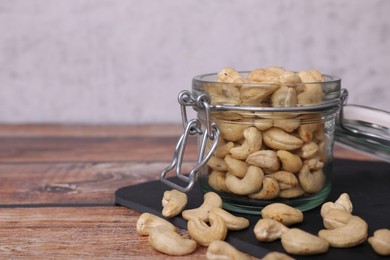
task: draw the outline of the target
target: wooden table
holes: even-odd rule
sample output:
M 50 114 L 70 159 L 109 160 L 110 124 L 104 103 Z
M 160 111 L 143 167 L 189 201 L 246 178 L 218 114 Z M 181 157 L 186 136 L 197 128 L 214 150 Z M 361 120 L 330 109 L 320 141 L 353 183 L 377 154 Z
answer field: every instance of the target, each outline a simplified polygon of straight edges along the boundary
M 121 187 L 158 179 L 161 171 L 171 160 L 173 149 L 182 130 L 179 125 L 114 126 L 47 125 L 0 125 L 0 258 L 56 259 L 61 258 L 112 258 L 117 259 L 152 258 L 167 259 L 168 257 L 153 250 L 149 245 L 146 237 L 139 236 L 134 229 L 140 213 L 114 204 L 114 192 Z M 335 156 L 339 157 L 365 160 L 367 157 L 336 145 Z M 192 140 L 186 151 L 186 160 L 196 161 L 196 143 Z M 206 248 L 200 247 L 190 256 L 204 260 Z

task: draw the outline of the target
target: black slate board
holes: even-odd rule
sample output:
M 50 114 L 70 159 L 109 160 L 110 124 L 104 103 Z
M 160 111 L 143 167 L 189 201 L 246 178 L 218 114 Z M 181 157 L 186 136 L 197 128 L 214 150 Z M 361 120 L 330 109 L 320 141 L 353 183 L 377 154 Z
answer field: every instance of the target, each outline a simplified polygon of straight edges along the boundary
M 369 230 L 370 237 L 376 229 L 383 228 L 390 228 L 390 164 L 383 162 L 374 162 L 343 160 L 335 160 L 333 168 L 332 181 L 333 187 L 328 199 L 330 201 L 335 201 L 341 193 L 345 192 L 350 195 L 354 207 L 353 214 L 359 216 L 368 222 Z M 148 212 L 161 216 L 161 201 L 164 191 L 171 189 L 159 181 L 150 182 L 122 188 L 116 191 L 115 196 L 115 200 L 116 204 L 128 207 L 140 212 Z M 260 258 L 270 251 L 275 251 L 284 252 L 282 247 L 280 241 L 268 243 L 264 243 L 257 241 L 253 233 L 253 228 L 260 216 L 248 215 L 241 215 L 249 219 L 251 224 L 248 229 L 241 231 L 229 231 L 226 241 L 230 243 L 240 250 L 252 255 Z M 313 256 L 293 256 L 297 259 L 380 259 L 385 258 L 376 255 L 366 240 L 363 244 L 353 248 L 343 249 L 332 248 L 325 254 Z M 313 234 L 317 234 L 320 229 L 323 229 L 322 220 L 319 212 L 321 208 L 317 208 L 304 213 L 304 222 L 294 226 L 300 228 Z M 197 183 L 192 190 L 188 194 L 189 200 L 186 209 L 195 208 L 202 204 L 203 196 Z M 169 220 L 175 225 L 181 228 L 186 229 L 187 222 L 179 216 Z M 241 214 L 234 213 L 236 216 Z

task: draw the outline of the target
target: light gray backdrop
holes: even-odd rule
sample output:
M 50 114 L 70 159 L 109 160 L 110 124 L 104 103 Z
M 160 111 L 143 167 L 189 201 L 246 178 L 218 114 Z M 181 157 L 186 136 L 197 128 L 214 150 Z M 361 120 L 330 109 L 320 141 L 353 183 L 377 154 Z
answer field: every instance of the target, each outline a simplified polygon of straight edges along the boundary
M 292 71 L 313 68 L 342 77 L 342 85 L 350 91 L 349 102 L 390 110 L 390 0 L 329 0 L 323 1 L 301 0 L 279 0 L 275 1 L 257 0 L 163 0 L 0 0 L 0 123 L 123 123 L 180 122 L 179 108 L 176 97 L 181 89 L 191 89 L 191 80 L 194 75 L 218 71 L 228 65 L 243 71 L 271 65 L 280 65 Z

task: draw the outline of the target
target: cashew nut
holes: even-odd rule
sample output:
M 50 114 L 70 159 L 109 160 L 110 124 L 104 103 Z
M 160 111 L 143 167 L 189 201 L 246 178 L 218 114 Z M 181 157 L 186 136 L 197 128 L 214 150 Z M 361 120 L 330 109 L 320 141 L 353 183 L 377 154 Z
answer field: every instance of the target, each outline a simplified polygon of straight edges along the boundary
M 285 171 L 278 171 L 271 174 L 268 174 L 267 177 L 271 177 L 277 180 L 279 184 L 281 190 L 292 188 L 298 184 L 298 180 L 296 176 L 293 173 Z
M 322 170 L 322 169 L 315 170 L 311 172 L 309 167 L 306 165 L 304 165 L 299 173 L 298 178 L 302 188 L 307 192 L 310 193 L 315 193 L 320 191 L 324 186 L 326 177 L 325 176 Z
M 269 242 L 274 241 L 280 238 L 282 234 L 287 232 L 289 229 L 284 225 L 278 221 L 277 221 L 273 219 L 263 219 L 265 218 L 258 220 L 254 228 L 254 233 L 257 240 L 264 242 Z
M 254 126 L 258 129 L 262 131 L 266 130 L 272 127 L 273 125 L 273 123 L 271 119 L 255 119 L 253 122 Z
M 314 142 L 309 142 L 311 143 L 307 143 L 302 146 L 299 152 L 300 157 L 304 159 L 306 159 L 310 158 L 316 154 L 318 150 L 318 145 Z
M 239 97 L 240 89 L 240 85 L 226 84 L 221 83 L 215 84 L 216 83 L 212 83 L 208 84 L 205 84 L 204 87 L 205 92 L 211 97 L 212 104 L 221 104 L 238 105 L 242 102 L 241 101 Z
M 317 84 L 307 84 L 305 85 L 310 87 L 306 89 L 305 90 L 305 91 L 297 96 L 298 102 L 298 104 L 303 105 L 311 105 L 318 104 L 322 101 L 323 95 L 321 86 Z
M 270 84 L 262 85 L 258 84 L 260 85 L 252 86 L 250 85 L 241 87 L 240 96 L 242 102 L 241 105 L 245 105 L 258 106 L 268 98 L 275 90 L 279 88 L 279 85 L 275 84 Z
M 275 83 L 280 83 L 279 75 L 281 75 L 282 71 L 280 70 L 271 69 L 267 68 L 264 68 L 260 69 L 256 69 L 252 71 L 248 74 L 247 79 L 251 81 L 252 82 L 256 82 Z
M 301 79 L 300 78 L 296 73 L 289 71 L 285 70 L 285 71 L 281 76 L 280 74 L 280 79 L 281 83 L 290 84 L 294 84 L 301 83 Z
M 176 227 L 172 224 L 166 220 L 163 219 L 155 215 L 148 213 L 144 213 L 142 214 L 141 214 L 137 221 L 136 226 L 137 233 L 141 235 L 149 235 L 150 230 L 155 227 L 158 226 L 162 225 L 167 226 L 170 230 L 175 231 L 176 231 Z
M 225 183 L 228 190 L 238 195 L 247 195 L 256 192 L 261 188 L 264 176 L 264 174 L 260 167 L 253 166 L 249 166 L 246 175 L 241 179 L 238 178 L 234 175 L 229 173 L 229 171 L 226 175 L 226 178 Z
M 286 254 L 275 251 L 271 252 L 266 255 L 261 259 L 263 260 L 293 260 L 295 259 L 291 257 Z
M 331 209 L 327 211 L 323 218 L 323 223 L 325 228 L 328 229 L 333 229 L 338 228 L 343 226 L 347 223 L 349 219 L 352 215 L 343 209 Z
M 288 253 L 298 255 L 311 255 L 324 253 L 328 250 L 329 246 L 328 242 L 321 238 L 304 231 L 296 228 L 293 228 L 281 235 L 281 242 L 283 247 Z
M 298 134 L 301 139 L 306 143 L 310 143 L 311 142 L 313 138 L 313 134 L 321 125 L 318 123 L 312 123 L 308 124 L 302 124 L 298 129 Z
M 243 134 L 245 139 L 245 140 L 241 146 L 231 148 L 229 152 L 233 158 L 238 159 L 244 160 L 252 153 L 259 150 L 261 148 L 262 142 L 262 135 L 260 131 L 255 127 L 250 127 L 246 129 L 245 129 Z
M 242 119 L 243 118 L 241 114 L 242 113 L 240 113 L 233 111 L 222 111 L 216 114 L 212 114 L 213 121 L 215 118 L 215 121 L 221 120 L 224 121 L 238 121 Z
M 244 81 L 244 79 L 240 73 L 233 68 L 231 67 L 227 67 L 223 69 L 217 74 L 217 82 L 236 83 L 243 83 Z
M 388 229 L 379 229 L 375 231 L 373 236 L 369 238 L 368 237 L 368 241 L 371 246 L 376 253 L 383 256 L 389 256 L 390 254 L 390 230 Z
M 322 141 L 326 138 L 325 133 L 325 125 L 322 121 L 317 128 L 317 130 L 313 132 L 313 136 L 315 141 L 318 143 Z
M 367 239 L 368 225 L 364 220 L 357 216 L 351 216 L 348 220 L 346 224 L 340 227 L 330 230 L 324 229 L 319 231 L 318 236 L 328 241 L 329 245 L 333 247 L 342 248 L 352 247 L 358 245 L 362 243 Z
M 321 161 L 325 161 L 324 162 L 328 160 L 332 153 L 331 148 L 330 150 L 329 142 L 330 142 L 328 138 L 326 138 L 318 144 L 319 149 L 318 151 L 318 155 Z
M 199 207 L 194 209 L 184 210 L 182 213 L 182 215 L 185 220 L 189 220 L 193 218 L 199 218 L 202 220 L 207 221 L 209 216 L 209 211 L 213 208 L 221 208 L 222 206 L 222 200 L 219 195 L 213 192 L 207 192 L 204 196 L 204 200 L 203 204 Z
M 190 254 L 195 251 L 197 245 L 195 241 L 191 239 L 186 239 L 182 238 L 179 234 L 164 225 L 159 225 L 149 230 L 149 236 L 148 240 L 152 247 L 156 250 L 163 253 L 170 255 L 181 256 Z
M 226 237 L 228 229 L 223 219 L 219 215 L 213 214 L 209 214 L 209 218 L 210 226 L 207 225 L 205 221 L 199 218 L 200 217 L 190 219 L 187 224 L 187 229 L 192 239 L 194 239 L 198 243 L 203 246 L 208 246 L 212 241 L 219 240 L 224 240 Z
M 338 209 L 343 210 L 349 213 L 352 213 L 353 207 L 352 203 L 348 194 L 346 193 L 344 193 L 339 196 L 339 197 L 334 203 L 332 202 L 327 202 L 322 205 L 320 213 L 323 218 L 324 218 L 329 210 L 334 209 Z
M 171 190 L 169 191 L 165 191 L 163 196 L 162 203 L 163 208 L 162 213 L 163 216 L 168 218 L 173 217 L 178 215 L 182 212 L 186 205 L 188 200 L 186 194 L 182 192 L 175 190 Z
M 301 158 L 297 155 L 287 151 L 283 150 L 278 150 L 276 153 L 277 156 L 280 160 L 282 164 L 282 169 L 289 172 L 295 173 L 299 171 L 302 167 L 302 163 L 303 165 Z
M 228 230 L 240 230 L 244 229 L 248 227 L 250 223 L 249 222 L 246 218 L 240 217 L 235 216 L 227 211 L 221 208 L 214 208 L 210 210 L 210 214 L 213 214 L 218 215 L 224 220 Z
M 281 189 L 279 195 L 280 198 L 295 198 L 300 196 L 304 194 L 305 192 L 301 187 L 300 185 L 297 185 L 291 188 L 285 189 Z
M 324 164 L 321 160 L 320 162 L 320 158 L 316 157 L 310 159 L 304 160 L 303 164 L 308 166 L 310 170 L 315 170 L 322 169 L 324 166 Z
M 305 71 L 298 72 L 298 76 L 300 77 L 301 81 L 309 84 L 304 84 L 304 88 L 303 92 L 298 95 L 298 103 L 302 105 L 306 105 L 317 104 L 321 102 L 323 97 L 323 93 L 322 88 L 320 84 L 314 84 L 317 82 L 321 82 L 323 79 L 321 73 L 313 69 Z
M 226 142 L 223 138 L 219 137 L 218 144 L 218 145 L 215 151 L 214 152 L 214 156 L 218 157 L 219 158 L 223 158 L 227 155 L 229 154 L 229 150 L 234 147 L 234 143 L 232 142 Z
M 210 187 L 217 191 L 222 191 L 227 192 L 229 191 L 226 186 L 225 181 L 225 174 L 226 173 L 214 170 L 213 170 L 209 176 L 208 179 L 208 183 Z
M 270 75 L 273 75 L 278 76 L 278 80 L 282 83 L 289 84 L 300 83 L 301 81 L 300 77 L 295 73 L 287 70 L 282 67 L 278 66 L 271 66 L 264 68 L 264 70 L 269 71 L 275 73 Z
M 349 196 L 347 193 L 344 193 L 339 196 L 339 197 L 335 202 L 336 205 L 342 205 L 348 213 L 352 213 L 353 209 L 353 206 Z
M 274 73 L 273 75 L 280 77 L 282 75 L 287 72 L 287 70 L 280 66 L 267 66 L 269 67 L 265 67 L 264 70 L 270 71 Z
M 242 178 L 245 176 L 248 169 L 248 165 L 244 162 L 240 160 L 234 158 L 229 155 L 227 155 L 224 160 L 227 167 L 227 171 L 231 174 L 238 177 Z
M 278 196 L 280 189 L 278 182 L 274 179 L 270 177 L 264 177 L 262 184 L 262 187 L 258 192 L 254 193 L 248 195 L 249 198 L 256 199 L 267 200 L 272 199 Z
M 244 135 L 243 136 L 243 131 L 251 125 L 247 124 L 243 124 L 242 122 L 238 121 L 233 123 L 229 123 L 221 121 L 218 122 L 219 129 L 220 127 L 221 137 L 222 137 L 228 141 L 232 141 L 234 142 L 243 139 Z
M 323 81 L 323 77 L 321 73 L 317 70 L 313 69 L 308 69 L 310 70 L 302 71 L 298 72 L 298 75 L 301 80 L 301 82 L 306 83 L 320 82 Z
M 275 152 L 272 150 L 260 150 L 249 155 L 246 161 L 248 164 L 260 167 L 263 169 L 268 169 L 274 172 L 278 170 L 280 166 L 280 164 Z
M 215 156 L 213 156 L 208 160 L 207 165 L 212 169 L 218 171 L 227 171 L 228 169 L 225 160 Z
M 340 204 L 336 204 L 333 202 L 325 202 L 321 207 L 320 213 L 323 218 L 324 218 L 329 211 L 333 209 L 337 209 L 342 210 L 346 212 L 348 212 L 347 211 L 344 206 Z
M 287 87 L 288 86 L 283 86 L 278 89 L 273 93 L 271 97 L 272 105 L 274 107 L 289 107 L 296 106 L 297 102 L 297 94 L 295 90 L 295 89 Z
M 300 210 L 287 205 L 282 203 L 272 203 L 263 208 L 261 212 L 262 217 L 266 219 L 273 219 L 280 222 L 285 225 L 288 226 L 294 224 L 299 223 L 303 221 L 303 214 Z
M 299 119 L 292 118 L 290 119 L 274 119 L 273 124 L 273 126 L 281 129 L 287 132 L 292 132 L 300 126 L 300 122 Z
M 206 256 L 207 260 L 220 260 L 224 259 L 229 260 L 248 260 L 252 259 L 250 256 L 238 250 L 227 242 L 219 240 L 216 240 L 211 242 L 207 249 Z
M 263 134 L 263 140 L 266 145 L 271 148 L 278 150 L 294 150 L 299 148 L 303 145 L 303 141 L 300 139 L 292 135 L 287 133 L 280 129 L 273 127 L 273 128 L 266 130 Z

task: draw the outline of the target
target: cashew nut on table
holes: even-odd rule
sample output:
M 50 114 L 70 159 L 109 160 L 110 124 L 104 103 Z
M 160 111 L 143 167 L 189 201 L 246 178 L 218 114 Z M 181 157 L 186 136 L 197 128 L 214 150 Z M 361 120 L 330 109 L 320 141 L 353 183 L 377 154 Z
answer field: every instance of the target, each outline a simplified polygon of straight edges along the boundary
M 329 246 L 328 242 L 320 237 L 318 237 L 302 230 L 297 228 L 293 228 L 286 232 L 281 235 L 281 242 L 284 248 L 288 253 L 296 255 L 311 255 L 324 253 L 328 250 Z
M 224 221 L 229 231 L 230 230 L 235 230 L 235 231 L 244 229 L 248 227 L 250 223 L 249 222 L 246 218 L 240 217 L 235 216 L 229 212 L 221 208 L 214 208 L 210 210 L 210 214 L 212 214 L 219 215 Z
M 193 218 L 199 218 L 204 221 L 207 221 L 209 216 L 209 211 L 213 208 L 217 208 L 215 207 L 221 208 L 222 206 L 222 200 L 219 195 L 213 192 L 209 192 L 204 195 L 204 199 L 203 203 L 200 207 L 193 209 L 183 210 L 182 215 L 185 220 L 189 220 Z
M 168 191 L 165 191 L 163 196 L 162 203 L 163 209 L 162 214 L 163 216 L 168 218 L 173 217 L 178 215 L 182 212 L 185 207 L 187 203 L 187 194 L 184 193 L 176 190 L 172 190 Z
M 149 235 L 149 233 L 150 229 L 154 228 L 154 227 L 162 225 L 167 226 L 170 230 L 175 231 L 176 227 L 172 224 L 166 220 L 157 216 L 153 214 L 147 213 L 143 213 L 138 219 L 136 226 L 137 233 L 141 235 Z
M 190 254 L 196 250 L 197 244 L 194 240 L 182 238 L 179 234 L 174 231 L 163 225 L 159 225 L 149 230 L 149 236 L 148 240 L 151 246 L 158 251 L 170 255 L 175 255 L 179 256 L 186 255 Z
M 277 221 L 287 226 L 302 222 L 304 217 L 302 212 L 298 209 L 292 207 L 282 203 L 272 203 L 263 208 L 261 212 L 263 219 L 272 219 Z
M 252 259 L 252 257 L 238 250 L 227 242 L 219 240 L 214 240 L 216 241 L 211 242 L 207 249 L 206 256 L 207 260 L 219 260 L 223 259 L 236 260 L 248 260 Z
M 344 193 L 334 202 L 327 202 L 322 205 L 321 210 L 321 215 L 323 218 L 324 225 L 326 229 L 321 230 L 318 232 L 318 236 L 326 240 L 331 247 L 344 248 L 352 247 L 363 243 L 367 239 L 368 233 L 368 224 L 361 218 L 351 214 L 353 208 L 352 203 L 348 194 Z
M 227 226 L 224 220 L 219 215 L 210 213 L 208 217 L 209 222 L 210 226 L 203 220 L 198 217 L 189 219 L 187 226 L 188 231 L 191 237 L 199 244 L 203 246 L 208 246 L 212 241 L 219 240 L 225 240 L 228 230 Z
M 371 246 L 376 253 L 383 256 L 389 256 L 390 254 L 390 229 L 382 228 L 384 229 L 379 229 L 374 232 L 373 236 L 368 238 L 368 241 Z
M 280 239 L 282 246 L 287 253 L 295 255 L 312 255 L 324 253 L 331 247 L 345 248 L 355 246 L 364 242 L 367 238 L 368 225 L 361 217 L 352 215 L 353 206 L 348 194 L 344 193 L 334 202 L 327 202 L 322 205 L 321 212 L 325 229 L 319 231 L 317 236 L 298 228 L 290 228 L 286 227 L 303 221 L 303 214 L 299 210 L 282 203 L 273 203 L 265 207 L 261 212 L 262 218 L 258 220 L 253 230 L 255 237 L 262 242 L 270 242 Z M 247 219 L 235 216 L 229 212 L 221 208 L 220 198 L 217 193 L 205 193 L 203 205 L 189 213 L 194 213 L 189 219 L 187 225 L 188 232 L 191 238 L 187 239 L 176 233 L 176 228 L 169 222 L 159 217 L 149 213 L 142 213 L 137 222 L 137 232 L 141 235 L 149 235 L 148 241 L 155 250 L 170 255 L 189 255 L 196 249 L 197 244 L 208 247 L 206 257 L 210 259 L 248 259 L 252 258 L 223 241 L 230 230 L 239 230 L 247 228 L 250 224 Z M 390 230 L 384 228 L 376 231 L 368 240 L 374 251 L 380 255 L 390 255 Z M 277 252 L 270 252 L 263 259 L 291 259 L 287 255 Z

